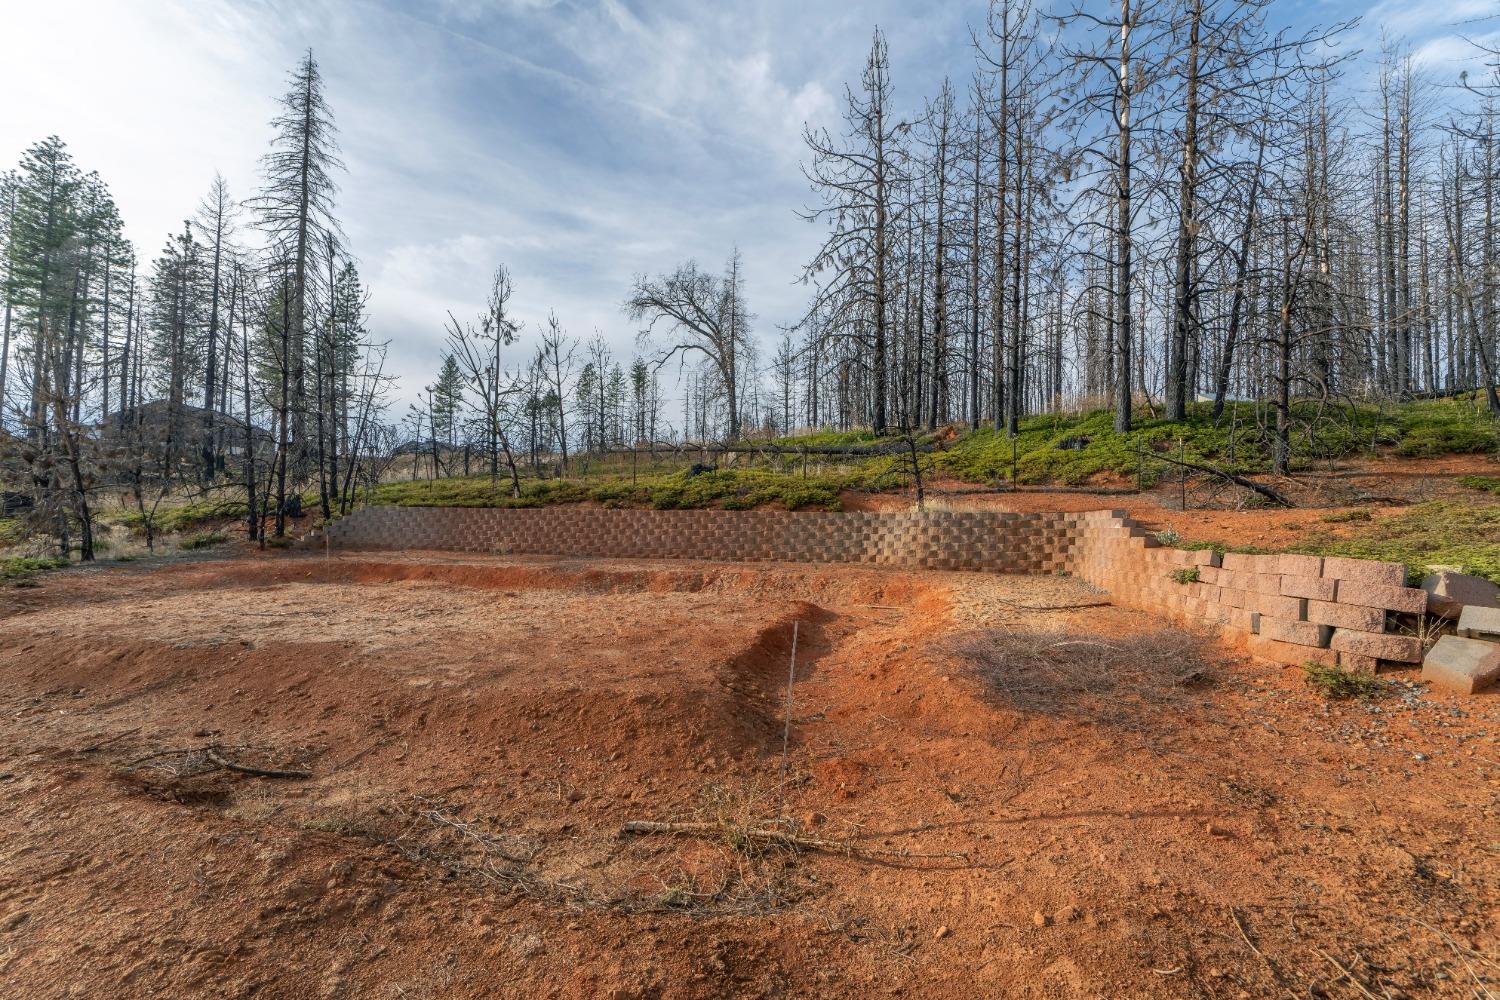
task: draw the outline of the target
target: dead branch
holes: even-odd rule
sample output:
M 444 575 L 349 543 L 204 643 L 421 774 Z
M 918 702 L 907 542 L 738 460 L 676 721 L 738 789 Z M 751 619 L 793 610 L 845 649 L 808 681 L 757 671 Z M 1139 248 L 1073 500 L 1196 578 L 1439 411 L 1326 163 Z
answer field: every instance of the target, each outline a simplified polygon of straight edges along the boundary
M 225 752 L 234 749 L 253 749 L 249 747 L 227 747 L 216 743 L 198 747 L 174 748 L 152 752 L 129 762 L 125 765 L 125 769 L 134 769 L 147 762 L 167 757 L 189 758 L 188 765 L 195 761 L 207 765 L 193 770 L 192 774 L 203 774 L 219 769 L 223 769 L 258 777 L 285 779 L 307 779 L 313 776 L 310 770 L 264 768 L 241 763 L 225 756 Z
M 1052 612 L 1085 609 L 1112 606 L 1113 602 L 1106 600 L 1058 605 L 1031 605 L 1002 600 L 996 601 L 1009 608 L 1021 610 L 1043 612 Z
M 312 777 L 312 771 L 297 769 L 280 769 L 262 768 L 238 763 L 223 757 L 215 747 L 208 747 L 205 754 L 208 760 L 222 768 L 249 775 L 268 778 L 307 779 Z
M 853 857 L 893 857 L 917 860 L 924 859 L 969 860 L 967 852 L 949 852 L 930 854 L 917 854 L 903 850 L 892 850 L 861 848 L 849 842 L 800 837 L 780 830 L 729 828 L 722 823 L 704 822 L 666 822 L 639 820 L 631 820 L 622 825 L 620 836 L 658 834 L 696 836 L 731 835 L 751 842 L 789 847 L 794 849 L 842 854 Z
M 1215 466 L 1172 458 L 1166 455 L 1153 453 L 1150 457 L 1184 468 L 1217 476 L 1234 484 L 1250 490 L 1285 508 L 1295 508 L 1296 504 L 1277 491 L 1232 472 Z M 1139 452 L 1143 457 L 1145 452 Z
M 1319 955 L 1339 970 L 1343 977 L 1363 995 L 1371 1000 L 1384 1000 L 1372 992 L 1357 978 L 1350 968 L 1322 948 L 1315 948 Z

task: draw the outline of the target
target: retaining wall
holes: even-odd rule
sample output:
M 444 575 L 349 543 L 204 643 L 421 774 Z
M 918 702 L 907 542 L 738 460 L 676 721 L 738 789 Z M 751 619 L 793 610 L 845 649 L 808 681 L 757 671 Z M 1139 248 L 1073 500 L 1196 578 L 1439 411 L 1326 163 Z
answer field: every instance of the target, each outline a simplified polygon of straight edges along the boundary
M 530 509 L 378 507 L 363 509 L 328 526 L 327 535 L 332 545 L 366 548 L 428 548 L 490 553 L 551 554 L 605 558 L 680 558 L 740 561 L 849 562 L 933 569 L 974 570 L 1021 574 L 1049 573 L 1066 570 L 1072 547 L 1071 515 L 964 512 L 917 514 L 756 512 L 707 510 L 663 511 L 561 507 Z
M 339 547 L 385 549 L 426 548 L 486 553 L 545 554 L 605 558 L 682 558 L 711 560 L 873 564 L 918 569 L 972 570 L 1016 574 L 1070 573 L 1110 593 L 1114 601 L 1187 624 L 1212 626 L 1263 658 L 1294 664 L 1312 662 L 1373 671 L 1381 661 L 1417 663 L 1423 654 L 1418 638 L 1393 631 L 1391 615 L 1425 612 L 1427 592 L 1407 587 L 1401 564 L 1305 555 L 1249 555 L 1162 547 L 1151 534 L 1118 511 L 1071 513 L 937 512 L 920 514 L 614 510 L 568 507 L 529 509 L 371 507 L 352 514 L 326 527 L 328 544 Z
M 1151 535 L 1117 510 L 1081 514 L 1068 571 L 1109 593 L 1116 602 L 1164 615 L 1180 622 L 1213 626 L 1229 638 L 1239 640 L 1256 656 L 1288 664 L 1317 663 L 1371 671 L 1383 661 L 1404 664 L 1420 663 L 1423 651 L 1418 637 L 1402 633 L 1392 615 L 1426 613 L 1427 591 L 1405 587 L 1405 567 L 1397 563 L 1292 554 L 1254 555 L 1161 547 Z

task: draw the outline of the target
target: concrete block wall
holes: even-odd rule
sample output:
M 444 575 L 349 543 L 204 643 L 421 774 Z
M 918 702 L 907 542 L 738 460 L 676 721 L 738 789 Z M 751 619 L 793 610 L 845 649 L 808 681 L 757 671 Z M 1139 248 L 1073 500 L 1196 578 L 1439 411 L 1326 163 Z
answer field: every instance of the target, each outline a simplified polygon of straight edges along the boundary
M 1391 613 L 1416 614 L 1426 610 L 1428 594 L 1405 586 L 1405 570 L 1400 564 L 1320 556 L 1227 554 L 1165 547 L 1121 511 L 1074 513 L 934 512 L 925 514 L 614 510 L 571 507 L 530 509 L 371 507 L 352 514 L 325 528 L 330 546 L 384 549 L 426 548 L 502 554 L 545 554 L 605 558 L 656 558 L 870 564 L 919 569 L 969 570 L 1014 574 L 1070 573 L 1110 593 L 1114 601 L 1191 625 L 1210 625 L 1262 658 L 1289 664 L 1312 662 L 1373 671 L 1381 662 L 1418 663 L 1423 655 L 1419 639 L 1387 630 Z
M 1167 548 L 1119 511 L 1097 511 L 1081 515 L 1070 570 L 1084 580 L 1110 592 L 1118 603 L 1164 614 L 1178 621 L 1215 626 L 1229 638 L 1241 640 L 1254 656 L 1288 664 L 1317 663 L 1370 671 L 1383 662 L 1415 664 L 1423 658 L 1420 639 L 1388 630 L 1390 613 L 1417 614 L 1426 612 L 1427 592 L 1405 586 L 1405 568 L 1399 563 L 1291 554 L 1256 555 Z
M 973 512 L 938 512 L 918 514 L 615 510 L 568 507 L 529 509 L 378 507 L 363 509 L 326 527 L 330 545 L 362 548 L 428 548 L 490 553 L 553 554 L 607 558 L 661 558 L 856 563 L 922 568 L 1032 574 L 1066 571 L 1072 557 L 1074 515 Z

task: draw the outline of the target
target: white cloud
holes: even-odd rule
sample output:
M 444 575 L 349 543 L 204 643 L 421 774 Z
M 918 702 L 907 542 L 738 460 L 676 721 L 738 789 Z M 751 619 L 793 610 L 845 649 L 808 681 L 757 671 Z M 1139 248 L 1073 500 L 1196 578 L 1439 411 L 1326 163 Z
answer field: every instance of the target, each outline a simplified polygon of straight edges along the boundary
M 395 342 L 397 363 L 410 391 L 432 376 L 447 308 L 463 316 L 480 307 L 491 269 L 503 259 L 516 277 L 516 310 L 535 324 L 554 306 L 574 332 L 605 331 L 619 351 L 629 351 L 634 334 L 619 310 L 633 273 L 664 269 L 689 256 L 715 267 L 737 241 L 745 252 L 750 294 L 765 334 L 800 314 L 805 291 L 792 284 L 817 235 L 793 214 L 808 196 L 797 166 L 802 122 L 833 123 L 843 81 L 857 76 L 876 20 L 891 32 L 901 99 L 913 103 L 933 88 L 945 65 L 967 65 L 962 10 L 907 10 L 896 0 L 877 0 L 863 8 L 787 0 L 741 5 L 670 0 L 632 6 L 621 0 L 52 0 L 8 4 L 0 40 L 0 162 L 13 161 L 25 145 L 53 131 L 65 137 L 79 162 L 108 180 L 138 247 L 148 256 L 194 207 L 217 169 L 240 197 L 253 192 L 276 98 L 301 51 L 315 48 L 342 132 L 349 173 L 342 180 L 340 213 L 372 290 L 373 329 Z

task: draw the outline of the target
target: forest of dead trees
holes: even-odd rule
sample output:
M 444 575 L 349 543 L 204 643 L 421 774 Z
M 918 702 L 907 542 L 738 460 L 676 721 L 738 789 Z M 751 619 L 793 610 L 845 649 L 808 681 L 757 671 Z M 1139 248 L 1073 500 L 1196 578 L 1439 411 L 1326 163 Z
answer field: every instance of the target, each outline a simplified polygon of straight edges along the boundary
M 1295 32 L 1275 29 L 1266 0 L 1135 0 L 1041 12 L 1021 0 L 992 0 L 987 21 L 973 30 L 974 72 L 919 105 L 895 102 L 885 37 L 877 30 L 862 77 L 848 89 L 841 131 L 808 129 L 806 171 L 817 198 L 806 216 L 826 224 L 827 240 L 804 274 L 814 293 L 783 392 L 797 397 L 798 423 L 895 430 L 958 421 L 1015 429 L 1022 416 L 1068 408 L 1110 406 L 1117 430 L 1129 430 L 1139 408 L 1178 421 L 1199 400 L 1217 416 L 1230 399 L 1262 400 L 1272 410 L 1277 464 L 1284 465 L 1295 400 L 1387 399 L 1481 389 L 1493 414 L 1497 325 L 1496 190 L 1500 180 L 1500 78 L 1434 80 L 1394 41 L 1375 54 L 1348 51 L 1346 24 Z M 1476 46 L 1478 61 L 1500 62 Z
M 311 52 L 289 76 L 256 186 L 240 198 L 217 176 L 190 219 L 148 260 L 130 246 L 104 180 L 74 164 L 60 138 L 38 141 L 0 181 L 0 306 L 0 456 L 8 495 L 43 530 L 90 559 L 95 505 L 106 490 L 132 498 L 150 534 L 153 512 L 171 494 L 188 488 L 238 499 L 251 537 L 280 536 L 308 492 L 326 517 L 345 511 L 404 454 L 428 454 L 432 474 L 482 474 L 518 493 L 523 476 L 566 475 L 577 455 L 684 440 L 723 442 L 825 427 L 910 435 L 952 423 L 1015 431 L 1028 415 L 1107 406 L 1119 431 L 1141 418 L 1219 417 L 1230 400 L 1264 407 L 1268 450 L 1281 471 L 1306 405 L 1472 392 L 1499 416 L 1495 368 L 1500 339 L 1500 55 L 1474 45 L 1475 74 L 1435 79 L 1397 39 L 1372 52 L 1352 51 L 1348 23 L 1292 31 L 1269 0 L 1123 0 L 1040 9 L 1023 0 L 994 0 L 968 37 L 973 71 L 926 98 L 898 97 L 884 34 L 875 30 L 863 73 L 848 85 L 838 126 L 804 128 L 808 203 L 799 211 L 823 236 L 801 273 L 808 309 L 771 335 L 755 331 L 738 250 L 717 270 L 689 261 L 633 279 L 620 312 L 638 333 L 634 355 L 616 358 L 604 336 L 572 336 L 557 316 L 517 318 L 510 271 L 498 265 L 479 315 L 435 317 L 445 330 L 431 385 L 408 389 L 405 420 L 394 419 L 385 347 L 367 333 L 366 290 L 335 213 L 340 171 L 336 127 Z

